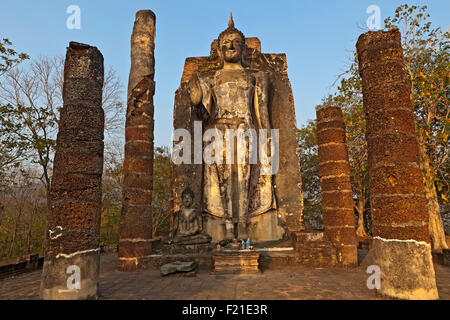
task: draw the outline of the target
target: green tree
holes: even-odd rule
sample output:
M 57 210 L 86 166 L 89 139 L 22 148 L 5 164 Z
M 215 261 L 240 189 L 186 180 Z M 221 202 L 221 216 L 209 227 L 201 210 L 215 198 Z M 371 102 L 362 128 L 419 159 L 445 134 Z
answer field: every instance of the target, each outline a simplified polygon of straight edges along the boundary
M 3 190 L 0 194 L 0 202 L 4 204 L 3 209 L 0 213 L 0 260 L 13 258 L 20 255 L 34 253 L 36 252 L 41 253 L 45 232 L 45 225 L 46 203 L 45 192 L 41 183 L 34 178 L 36 169 L 23 166 L 16 168 L 12 168 L 7 173 L 9 184 L 4 186 Z
M 307 124 L 298 130 L 299 153 L 302 181 L 302 189 L 304 202 L 303 215 L 304 222 L 307 229 L 322 229 L 323 225 L 321 207 L 321 188 L 318 170 L 318 151 L 316 127 L 316 121 L 309 121 Z
M 100 236 L 102 245 L 117 244 L 119 237 L 119 232 L 120 216 L 122 205 L 122 194 L 123 172 L 123 145 L 116 142 L 111 142 L 105 146 L 104 161 L 104 167 L 102 179 L 102 210 Z
M 169 234 L 171 219 L 170 204 L 171 206 L 171 190 L 172 166 L 169 148 L 165 146 L 161 147 L 156 147 L 155 149 L 153 169 L 153 182 L 152 205 L 153 233 L 154 236 L 163 236 Z
M 9 129 L 12 124 L 9 123 L 9 119 L 0 113 L 1 114 L 0 121 L 0 178 L 4 177 L 4 171 L 12 165 L 18 166 L 18 162 L 25 156 L 25 145 L 16 139 Z M 17 53 L 12 47 L 11 49 L 12 44 L 8 39 L 4 38 L 0 40 L 0 77 L 6 72 L 21 62 L 29 58 L 27 54 L 23 53 Z

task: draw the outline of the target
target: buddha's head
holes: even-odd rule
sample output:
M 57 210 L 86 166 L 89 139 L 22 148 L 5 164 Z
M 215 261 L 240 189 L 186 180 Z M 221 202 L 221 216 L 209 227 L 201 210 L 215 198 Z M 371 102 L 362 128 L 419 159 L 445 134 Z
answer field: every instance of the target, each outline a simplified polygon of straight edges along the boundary
M 192 206 L 194 198 L 194 194 L 192 190 L 189 188 L 188 188 L 184 190 L 182 194 L 182 202 L 184 206 L 184 207 L 189 208 Z
M 230 19 L 228 23 L 228 28 L 222 32 L 219 36 L 218 41 L 218 53 L 221 59 L 226 62 L 231 63 L 237 63 L 241 62 L 243 53 L 245 48 L 245 37 L 242 32 L 235 28 L 233 20 L 232 15 L 230 15 Z

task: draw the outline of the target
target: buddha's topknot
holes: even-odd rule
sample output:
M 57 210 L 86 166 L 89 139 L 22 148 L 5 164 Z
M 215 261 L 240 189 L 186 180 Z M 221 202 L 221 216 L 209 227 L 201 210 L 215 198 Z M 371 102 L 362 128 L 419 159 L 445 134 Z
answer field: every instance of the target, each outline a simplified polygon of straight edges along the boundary
M 244 44 L 245 42 L 245 37 L 243 33 L 239 30 L 235 28 L 233 19 L 232 14 L 231 12 L 228 24 L 228 28 L 222 32 L 220 34 L 218 38 L 220 44 L 220 41 L 225 35 L 230 34 L 236 33 L 240 35 L 243 41 Z

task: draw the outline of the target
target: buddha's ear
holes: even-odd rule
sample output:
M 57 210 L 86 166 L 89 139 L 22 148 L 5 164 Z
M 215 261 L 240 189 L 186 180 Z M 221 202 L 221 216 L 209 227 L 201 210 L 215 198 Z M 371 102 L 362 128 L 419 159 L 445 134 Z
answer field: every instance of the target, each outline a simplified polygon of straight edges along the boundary
M 224 64 L 224 59 L 222 51 L 220 45 L 220 41 L 219 39 L 217 49 L 216 51 L 218 55 L 219 59 L 219 63 L 220 63 L 219 69 L 222 69 Z
M 241 62 L 244 67 L 249 67 L 251 66 L 251 62 L 247 59 L 247 54 L 248 56 L 249 49 L 244 41 L 241 48 L 242 48 L 241 53 Z

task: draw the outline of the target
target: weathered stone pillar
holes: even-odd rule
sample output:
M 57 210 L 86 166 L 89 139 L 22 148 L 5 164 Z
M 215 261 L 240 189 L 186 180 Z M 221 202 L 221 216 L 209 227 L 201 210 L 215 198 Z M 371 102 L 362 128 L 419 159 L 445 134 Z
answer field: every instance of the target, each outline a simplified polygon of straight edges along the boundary
M 403 56 L 400 31 L 390 31 L 368 32 L 360 36 L 357 43 L 360 75 L 361 73 L 366 123 L 366 135 L 368 146 L 368 159 L 370 172 L 370 187 L 374 242 L 374 262 L 380 266 L 382 275 L 381 292 L 398 298 L 427 299 L 437 298 L 434 270 L 431 259 L 430 235 L 428 229 L 428 214 L 422 175 L 419 165 L 419 150 L 415 132 L 413 109 L 410 100 L 410 83 L 403 66 Z
M 45 257 L 41 285 L 41 298 L 46 299 L 88 299 L 97 297 L 99 273 L 100 250 L 99 246 L 101 210 L 103 155 L 104 113 L 102 107 L 102 91 L 104 72 L 102 55 L 98 49 L 85 44 L 70 42 L 67 52 L 64 70 L 63 105 L 61 112 L 49 202 L 49 211 L 47 219 L 47 231 L 45 245 Z
M 354 206 L 350 178 L 350 170 L 347 149 L 345 143 L 345 127 L 342 112 L 339 107 L 327 107 L 316 112 L 317 116 L 317 129 L 319 164 L 319 172 L 322 191 L 322 207 L 323 221 L 325 232 L 337 248 L 337 254 L 338 262 L 345 266 L 357 266 L 357 257 L 356 236 Z
M 126 126 L 125 130 L 126 140 L 123 171 L 124 175 L 122 209 L 120 223 L 120 235 L 118 269 L 123 271 L 134 270 L 138 267 L 140 258 L 150 255 L 151 251 L 152 227 L 152 214 L 151 205 L 152 201 L 153 167 L 154 110 L 153 99 L 155 86 L 154 79 L 155 14 L 149 10 L 142 10 L 137 12 L 131 40 L 131 65 L 128 88 Z

